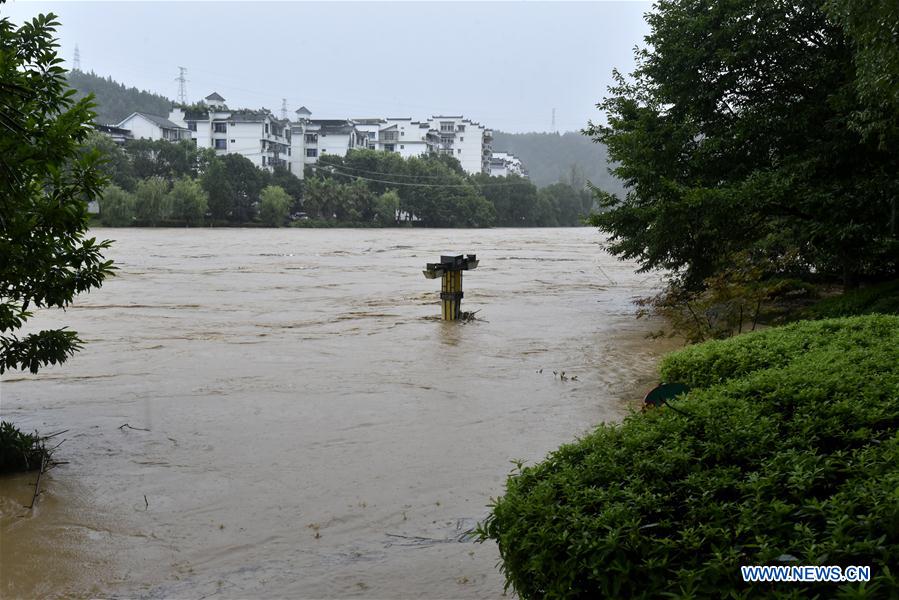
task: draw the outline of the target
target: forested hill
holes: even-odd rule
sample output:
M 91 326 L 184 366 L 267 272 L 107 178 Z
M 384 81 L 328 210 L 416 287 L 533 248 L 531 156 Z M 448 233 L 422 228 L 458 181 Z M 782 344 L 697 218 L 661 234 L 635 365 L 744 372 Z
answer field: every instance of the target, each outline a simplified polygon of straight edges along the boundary
M 68 74 L 69 85 L 76 90 L 76 98 L 80 98 L 90 93 L 94 93 L 97 106 L 94 110 L 97 114 L 96 122 L 103 124 L 116 124 L 133 112 L 144 112 L 152 115 L 168 116 L 173 101 L 160 95 L 132 87 L 128 87 L 115 81 L 110 77 L 104 78 L 92 72 L 88 73 L 72 69 Z
M 540 188 L 563 180 L 568 183 L 572 183 L 571 178 L 572 165 L 577 172 L 577 176 L 588 180 L 601 189 L 614 193 L 622 190 L 622 184 L 608 172 L 606 149 L 604 145 L 592 142 L 588 137 L 576 132 L 556 133 L 531 133 L 511 134 L 494 130 L 493 151 L 498 152 L 509 152 L 520 158 L 529 172 L 530 179 Z

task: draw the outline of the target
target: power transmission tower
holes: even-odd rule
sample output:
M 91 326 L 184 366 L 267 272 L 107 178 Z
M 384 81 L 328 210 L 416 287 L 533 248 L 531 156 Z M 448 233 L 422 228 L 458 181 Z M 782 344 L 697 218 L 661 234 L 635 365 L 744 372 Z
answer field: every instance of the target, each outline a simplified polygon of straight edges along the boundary
M 556 109 L 554 108 L 552 110 L 551 131 L 556 133 Z
M 282 99 L 281 114 L 281 119 L 283 120 L 287 119 L 287 103 L 286 99 Z
M 186 103 L 186 84 L 188 80 L 185 78 L 186 72 L 186 67 L 179 67 L 179 77 L 174 79 L 179 82 L 178 100 L 180 104 L 185 105 Z
M 77 43 L 74 49 L 73 70 L 77 70 L 80 71 L 81 69 L 80 57 L 80 53 Z

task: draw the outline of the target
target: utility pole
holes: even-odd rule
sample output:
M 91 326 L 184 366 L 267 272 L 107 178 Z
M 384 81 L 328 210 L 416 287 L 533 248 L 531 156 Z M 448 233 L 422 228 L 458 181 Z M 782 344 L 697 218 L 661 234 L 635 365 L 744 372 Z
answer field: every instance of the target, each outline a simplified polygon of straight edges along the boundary
M 287 117 L 287 102 L 285 98 L 282 98 L 281 113 L 281 119 L 286 121 Z
M 179 82 L 178 100 L 181 105 L 186 105 L 186 84 L 188 80 L 185 78 L 186 72 L 186 67 L 179 67 L 179 76 L 174 80 Z
M 76 44 L 74 49 L 73 70 L 81 71 L 80 54 L 78 45 Z

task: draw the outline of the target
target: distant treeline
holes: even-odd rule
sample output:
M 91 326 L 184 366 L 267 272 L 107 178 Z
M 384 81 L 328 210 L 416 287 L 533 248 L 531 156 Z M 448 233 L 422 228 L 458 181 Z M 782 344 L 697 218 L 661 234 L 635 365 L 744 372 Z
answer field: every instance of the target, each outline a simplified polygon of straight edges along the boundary
M 110 77 L 104 78 L 92 72 L 87 73 L 77 70 L 71 70 L 67 75 L 69 85 L 76 91 L 75 98 L 79 99 L 91 93 L 95 95 L 96 113 L 95 122 L 103 124 L 116 124 L 134 112 L 141 112 L 161 116 L 168 116 L 173 101 L 163 96 L 124 85 L 115 81 Z
M 593 207 L 593 196 L 583 188 L 561 183 L 539 190 L 530 182 L 519 177 L 469 176 L 454 157 L 436 156 L 404 159 L 397 154 L 370 150 L 352 150 L 346 157 L 324 156 L 316 166 L 306 168 L 305 182 L 281 167 L 271 172 L 257 168 L 249 159 L 237 154 L 218 156 L 211 150 L 198 150 L 190 140 L 173 143 L 165 141 L 131 140 L 120 146 L 102 134 L 93 133 L 83 145 L 83 152 L 97 152 L 105 157 L 104 169 L 111 182 L 99 200 L 99 222 L 108 226 L 191 226 L 214 225 L 251 226 L 394 226 L 399 225 L 445 227 L 532 226 L 579 226 Z
M 572 176 L 590 181 L 593 185 L 606 192 L 623 195 L 623 184 L 609 172 L 607 150 L 604 144 L 597 143 L 578 132 L 554 133 L 507 133 L 494 130 L 493 150 L 499 152 L 509 152 L 520 158 L 529 172 L 529 177 L 537 186 L 542 188 L 563 180 L 570 180 Z

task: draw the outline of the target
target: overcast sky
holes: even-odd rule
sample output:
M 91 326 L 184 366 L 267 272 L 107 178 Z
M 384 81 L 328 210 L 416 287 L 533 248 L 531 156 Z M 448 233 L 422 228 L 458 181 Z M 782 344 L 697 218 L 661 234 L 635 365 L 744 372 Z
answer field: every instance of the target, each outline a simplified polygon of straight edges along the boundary
M 111 76 L 117 81 L 176 98 L 178 66 L 187 67 L 187 100 L 198 100 L 215 90 L 225 97 L 230 107 L 269 108 L 278 114 L 284 97 L 291 112 L 303 104 L 318 118 L 382 116 L 424 118 L 438 114 L 461 114 L 503 131 L 550 131 L 553 107 L 558 131 L 577 130 L 601 116 L 594 106 L 604 94 L 613 68 L 629 72 L 633 64 L 633 48 L 649 30 L 641 17 L 651 6 L 646 2 L 496 2 L 492 3 L 380 2 L 16 2 L 0 5 L 0 13 L 18 23 L 41 12 L 54 11 L 62 23 L 59 35 L 62 55 L 70 66 L 76 44 L 80 47 L 81 69 Z

